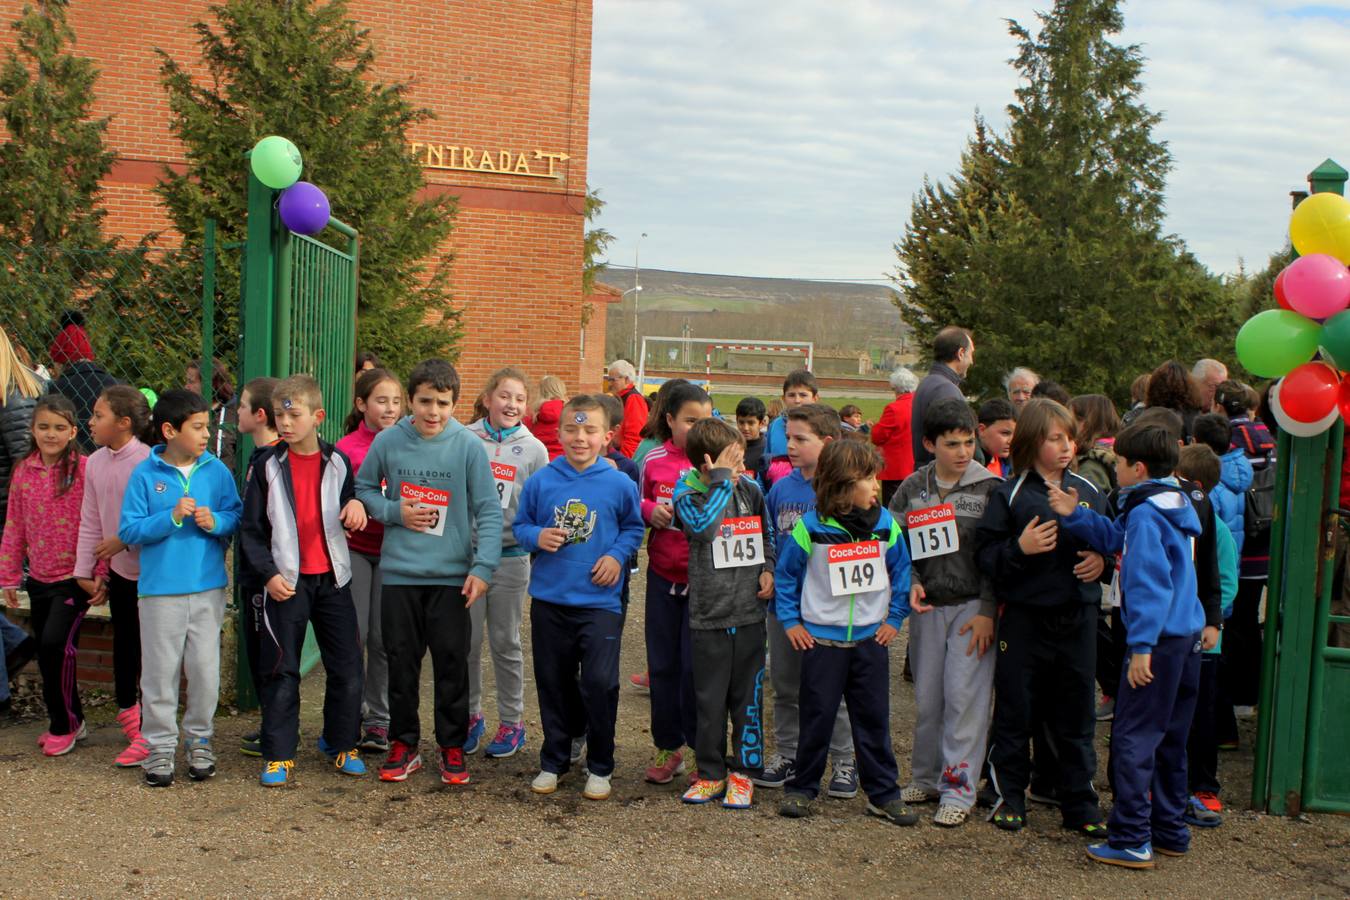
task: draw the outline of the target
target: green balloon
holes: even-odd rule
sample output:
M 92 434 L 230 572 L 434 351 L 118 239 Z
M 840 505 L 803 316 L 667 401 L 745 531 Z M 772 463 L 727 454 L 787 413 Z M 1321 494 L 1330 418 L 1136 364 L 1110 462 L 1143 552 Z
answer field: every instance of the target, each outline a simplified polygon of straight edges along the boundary
M 1320 349 L 1325 360 L 1341 371 L 1350 370 L 1350 310 L 1333 316 L 1324 322 L 1320 338 Z
M 1282 309 L 1263 311 L 1249 319 L 1241 328 L 1236 339 L 1236 350 L 1239 361 L 1253 375 L 1269 378 L 1282 377 L 1298 366 L 1310 361 L 1317 351 L 1322 328 L 1318 323 L 1298 313 Z
M 250 159 L 253 173 L 265 186 L 278 190 L 284 190 L 298 181 L 302 171 L 302 160 L 299 150 L 289 139 L 276 135 L 270 135 L 260 140 L 253 148 Z

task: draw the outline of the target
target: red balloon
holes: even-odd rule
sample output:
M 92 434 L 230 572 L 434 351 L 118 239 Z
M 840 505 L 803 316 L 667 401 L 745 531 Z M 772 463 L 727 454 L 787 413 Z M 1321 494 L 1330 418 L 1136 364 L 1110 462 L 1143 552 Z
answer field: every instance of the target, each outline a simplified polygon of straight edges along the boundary
M 1287 267 L 1276 276 L 1273 288 L 1274 296 L 1279 307 L 1287 310 L 1294 311 L 1288 300 L 1284 290 L 1284 278 L 1287 271 Z
M 1285 414 L 1295 421 L 1308 424 L 1320 421 L 1336 409 L 1341 393 L 1341 380 L 1338 372 L 1326 364 L 1319 362 L 1310 362 L 1297 367 L 1283 380 L 1280 390 L 1280 404 Z
M 1338 404 L 1342 415 L 1348 423 L 1350 420 L 1350 375 L 1347 375 L 1342 381 L 1339 388 L 1338 397 Z

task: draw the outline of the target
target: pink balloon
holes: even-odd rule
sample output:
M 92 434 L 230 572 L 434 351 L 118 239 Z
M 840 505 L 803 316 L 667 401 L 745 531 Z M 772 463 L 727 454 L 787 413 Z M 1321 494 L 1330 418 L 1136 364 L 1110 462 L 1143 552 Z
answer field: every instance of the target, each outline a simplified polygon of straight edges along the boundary
M 1326 254 L 1313 254 L 1298 258 L 1282 272 L 1282 289 L 1292 310 L 1320 322 L 1350 307 L 1350 270 L 1336 258 Z

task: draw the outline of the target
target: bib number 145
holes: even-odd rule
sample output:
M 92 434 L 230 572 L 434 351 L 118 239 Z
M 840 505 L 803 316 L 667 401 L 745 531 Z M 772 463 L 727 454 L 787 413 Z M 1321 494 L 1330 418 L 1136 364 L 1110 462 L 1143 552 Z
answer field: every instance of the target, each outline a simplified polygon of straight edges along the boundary
M 890 589 L 889 578 L 881 543 L 874 541 L 832 545 L 827 548 L 827 561 L 832 595 L 839 596 L 866 593 Z
M 722 523 L 720 536 L 713 541 L 713 560 L 715 568 L 720 569 L 758 565 L 764 562 L 762 526 L 759 516 L 744 517 L 727 519 Z

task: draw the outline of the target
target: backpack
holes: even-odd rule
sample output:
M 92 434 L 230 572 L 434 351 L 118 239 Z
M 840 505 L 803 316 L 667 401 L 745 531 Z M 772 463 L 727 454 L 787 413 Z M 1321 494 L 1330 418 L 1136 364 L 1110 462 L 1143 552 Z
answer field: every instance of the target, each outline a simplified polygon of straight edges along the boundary
M 1272 462 L 1254 471 L 1252 485 L 1245 495 L 1244 512 L 1244 527 L 1245 541 L 1243 549 L 1244 555 L 1251 555 L 1251 551 L 1267 552 L 1269 546 L 1275 503 L 1276 466 Z

